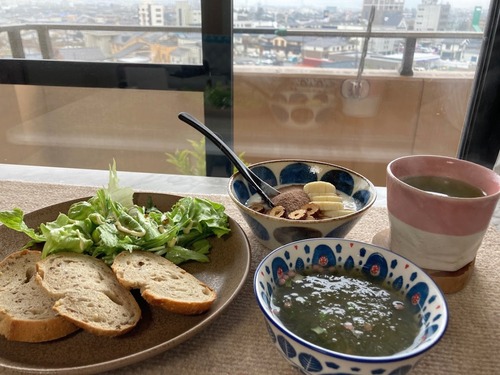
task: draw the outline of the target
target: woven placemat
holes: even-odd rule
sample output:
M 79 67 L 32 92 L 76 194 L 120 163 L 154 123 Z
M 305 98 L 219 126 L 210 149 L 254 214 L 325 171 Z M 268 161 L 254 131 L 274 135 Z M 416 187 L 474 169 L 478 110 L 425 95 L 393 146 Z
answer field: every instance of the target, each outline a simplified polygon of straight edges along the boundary
M 156 357 L 109 373 L 114 374 L 200 374 L 298 374 L 283 359 L 271 343 L 253 293 L 253 274 L 258 263 L 269 251 L 257 242 L 228 196 L 224 195 L 208 195 L 204 197 L 224 204 L 229 215 L 239 223 L 247 234 L 252 248 L 252 260 L 250 274 L 241 292 L 215 322 L 195 337 Z M 500 301 L 498 294 L 500 259 L 498 255 L 500 240 L 499 232 L 491 227 L 487 232 L 477 257 L 474 273 L 468 285 L 462 291 L 447 296 L 450 313 L 450 322 L 445 336 L 422 360 L 412 374 L 418 375 L 481 374 L 496 374 L 500 367 L 499 344 L 500 330 Z M 18 207 L 26 212 L 71 199 L 92 195 L 97 187 L 31 183 L 11 181 L 0 181 L 0 210 Z M 349 239 L 370 242 L 375 234 L 389 227 L 386 208 L 373 207 L 348 234 Z

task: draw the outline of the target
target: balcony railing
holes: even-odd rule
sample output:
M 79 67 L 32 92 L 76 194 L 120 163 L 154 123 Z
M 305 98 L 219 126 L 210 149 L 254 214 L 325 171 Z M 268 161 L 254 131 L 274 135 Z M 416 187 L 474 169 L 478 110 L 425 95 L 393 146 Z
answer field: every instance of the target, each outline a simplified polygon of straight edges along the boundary
M 467 40 L 483 38 L 483 32 L 443 31 L 401 31 L 397 30 L 391 31 L 371 31 L 368 35 L 368 31 L 321 29 L 282 29 L 260 28 L 233 28 L 233 34 L 273 35 L 286 36 L 315 37 L 374 38 L 404 39 L 404 50 L 400 72 L 401 76 L 412 76 L 414 58 L 418 39 L 456 39 Z M 177 32 L 188 33 L 201 33 L 201 28 L 195 27 L 149 26 L 131 26 L 84 24 L 28 24 L 0 26 L 0 32 L 7 32 L 13 59 L 26 59 L 21 32 L 31 30 L 37 33 L 39 46 L 42 58 L 47 60 L 54 59 L 54 54 L 50 34 L 50 30 L 62 30 L 134 32 L 140 32 L 147 33 L 156 32 L 173 33 Z

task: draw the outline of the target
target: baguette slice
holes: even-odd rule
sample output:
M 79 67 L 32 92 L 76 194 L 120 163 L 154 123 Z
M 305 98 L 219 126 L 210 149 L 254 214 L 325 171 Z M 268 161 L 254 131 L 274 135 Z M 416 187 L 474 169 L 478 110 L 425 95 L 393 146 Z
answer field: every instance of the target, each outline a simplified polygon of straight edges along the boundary
M 143 298 L 149 303 L 175 313 L 187 315 L 200 314 L 210 309 L 216 298 L 216 292 L 194 276 L 165 258 L 159 255 L 146 251 L 136 251 L 130 252 L 124 251 L 115 257 L 112 268 L 121 284 L 130 289 L 139 289 Z
M 58 339 L 78 330 L 78 327 L 57 314 L 52 309 L 55 300 L 46 293 L 35 280 L 36 272 L 36 264 L 41 258 L 41 251 L 22 250 L 13 253 L 6 257 L 0 264 L 0 334 L 5 336 L 7 340 L 26 342 L 43 342 Z
M 119 283 L 109 266 L 100 260 L 88 255 L 66 252 L 61 252 L 47 257 L 37 263 L 37 280 L 44 289 L 57 300 L 53 307 L 55 311 L 82 329 L 99 336 L 115 336 L 123 334 L 135 327 L 141 316 L 141 310 L 132 294 Z

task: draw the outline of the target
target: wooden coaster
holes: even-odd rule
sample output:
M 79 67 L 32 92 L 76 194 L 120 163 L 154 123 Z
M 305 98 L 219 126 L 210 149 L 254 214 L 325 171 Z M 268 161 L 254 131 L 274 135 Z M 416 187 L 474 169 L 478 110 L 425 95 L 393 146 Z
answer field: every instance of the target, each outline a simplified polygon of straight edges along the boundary
M 466 286 L 472 275 L 474 270 L 475 258 L 473 261 L 467 264 L 459 270 L 451 272 L 447 271 L 443 271 L 424 269 L 429 275 L 436 283 L 440 287 L 443 292 L 448 294 L 457 292 L 461 290 Z
M 434 281 L 441 289 L 444 293 L 448 294 L 455 293 L 463 289 L 467 284 L 473 274 L 475 259 L 473 261 L 467 264 L 459 270 L 451 272 L 449 271 L 444 271 L 425 269 L 424 270 Z M 375 245 L 383 247 L 390 250 L 390 229 L 387 228 L 377 233 L 373 238 L 371 242 Z

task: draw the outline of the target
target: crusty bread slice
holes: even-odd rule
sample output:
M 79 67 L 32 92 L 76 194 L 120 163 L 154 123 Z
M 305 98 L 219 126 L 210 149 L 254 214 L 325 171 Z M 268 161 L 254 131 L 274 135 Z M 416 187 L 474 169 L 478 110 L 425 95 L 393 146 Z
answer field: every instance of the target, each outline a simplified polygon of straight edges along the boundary
M 112 268 L 121 284 L 130 289 L 140 289 L 142 297 L 149 303 L 163 308 L 172 312 L 187 315 L 199 314 L 209 310 L 216 298 L 216 292 L 204 283 L 188 272 L 161 256 L 147 251 L 121 252 L 114 260 Z
M 135 327 L 141 316 L 141 310 L 132 294 L 120 284 L 109 266 L 100 260 L 88 255 L 66 252 L 52 254 L 37 263 L 37 280 L 44 289 L 52 296 L 57 299 L 53 307 L 59 314 L 83 329 L 99 336 L 115 336 L 123 334 Z
M 78 327 L 57 314 L 52 309 L 55 300 L 48 295 L 35 280 L 36 272 L 35 265 L 41 258 L 41 251 L 22 250 L 13 253 L 6 257 L 0 264 L 0 334 L 12 341 L 33 342 L 43 342 L 58 339 L 78 330 Z

